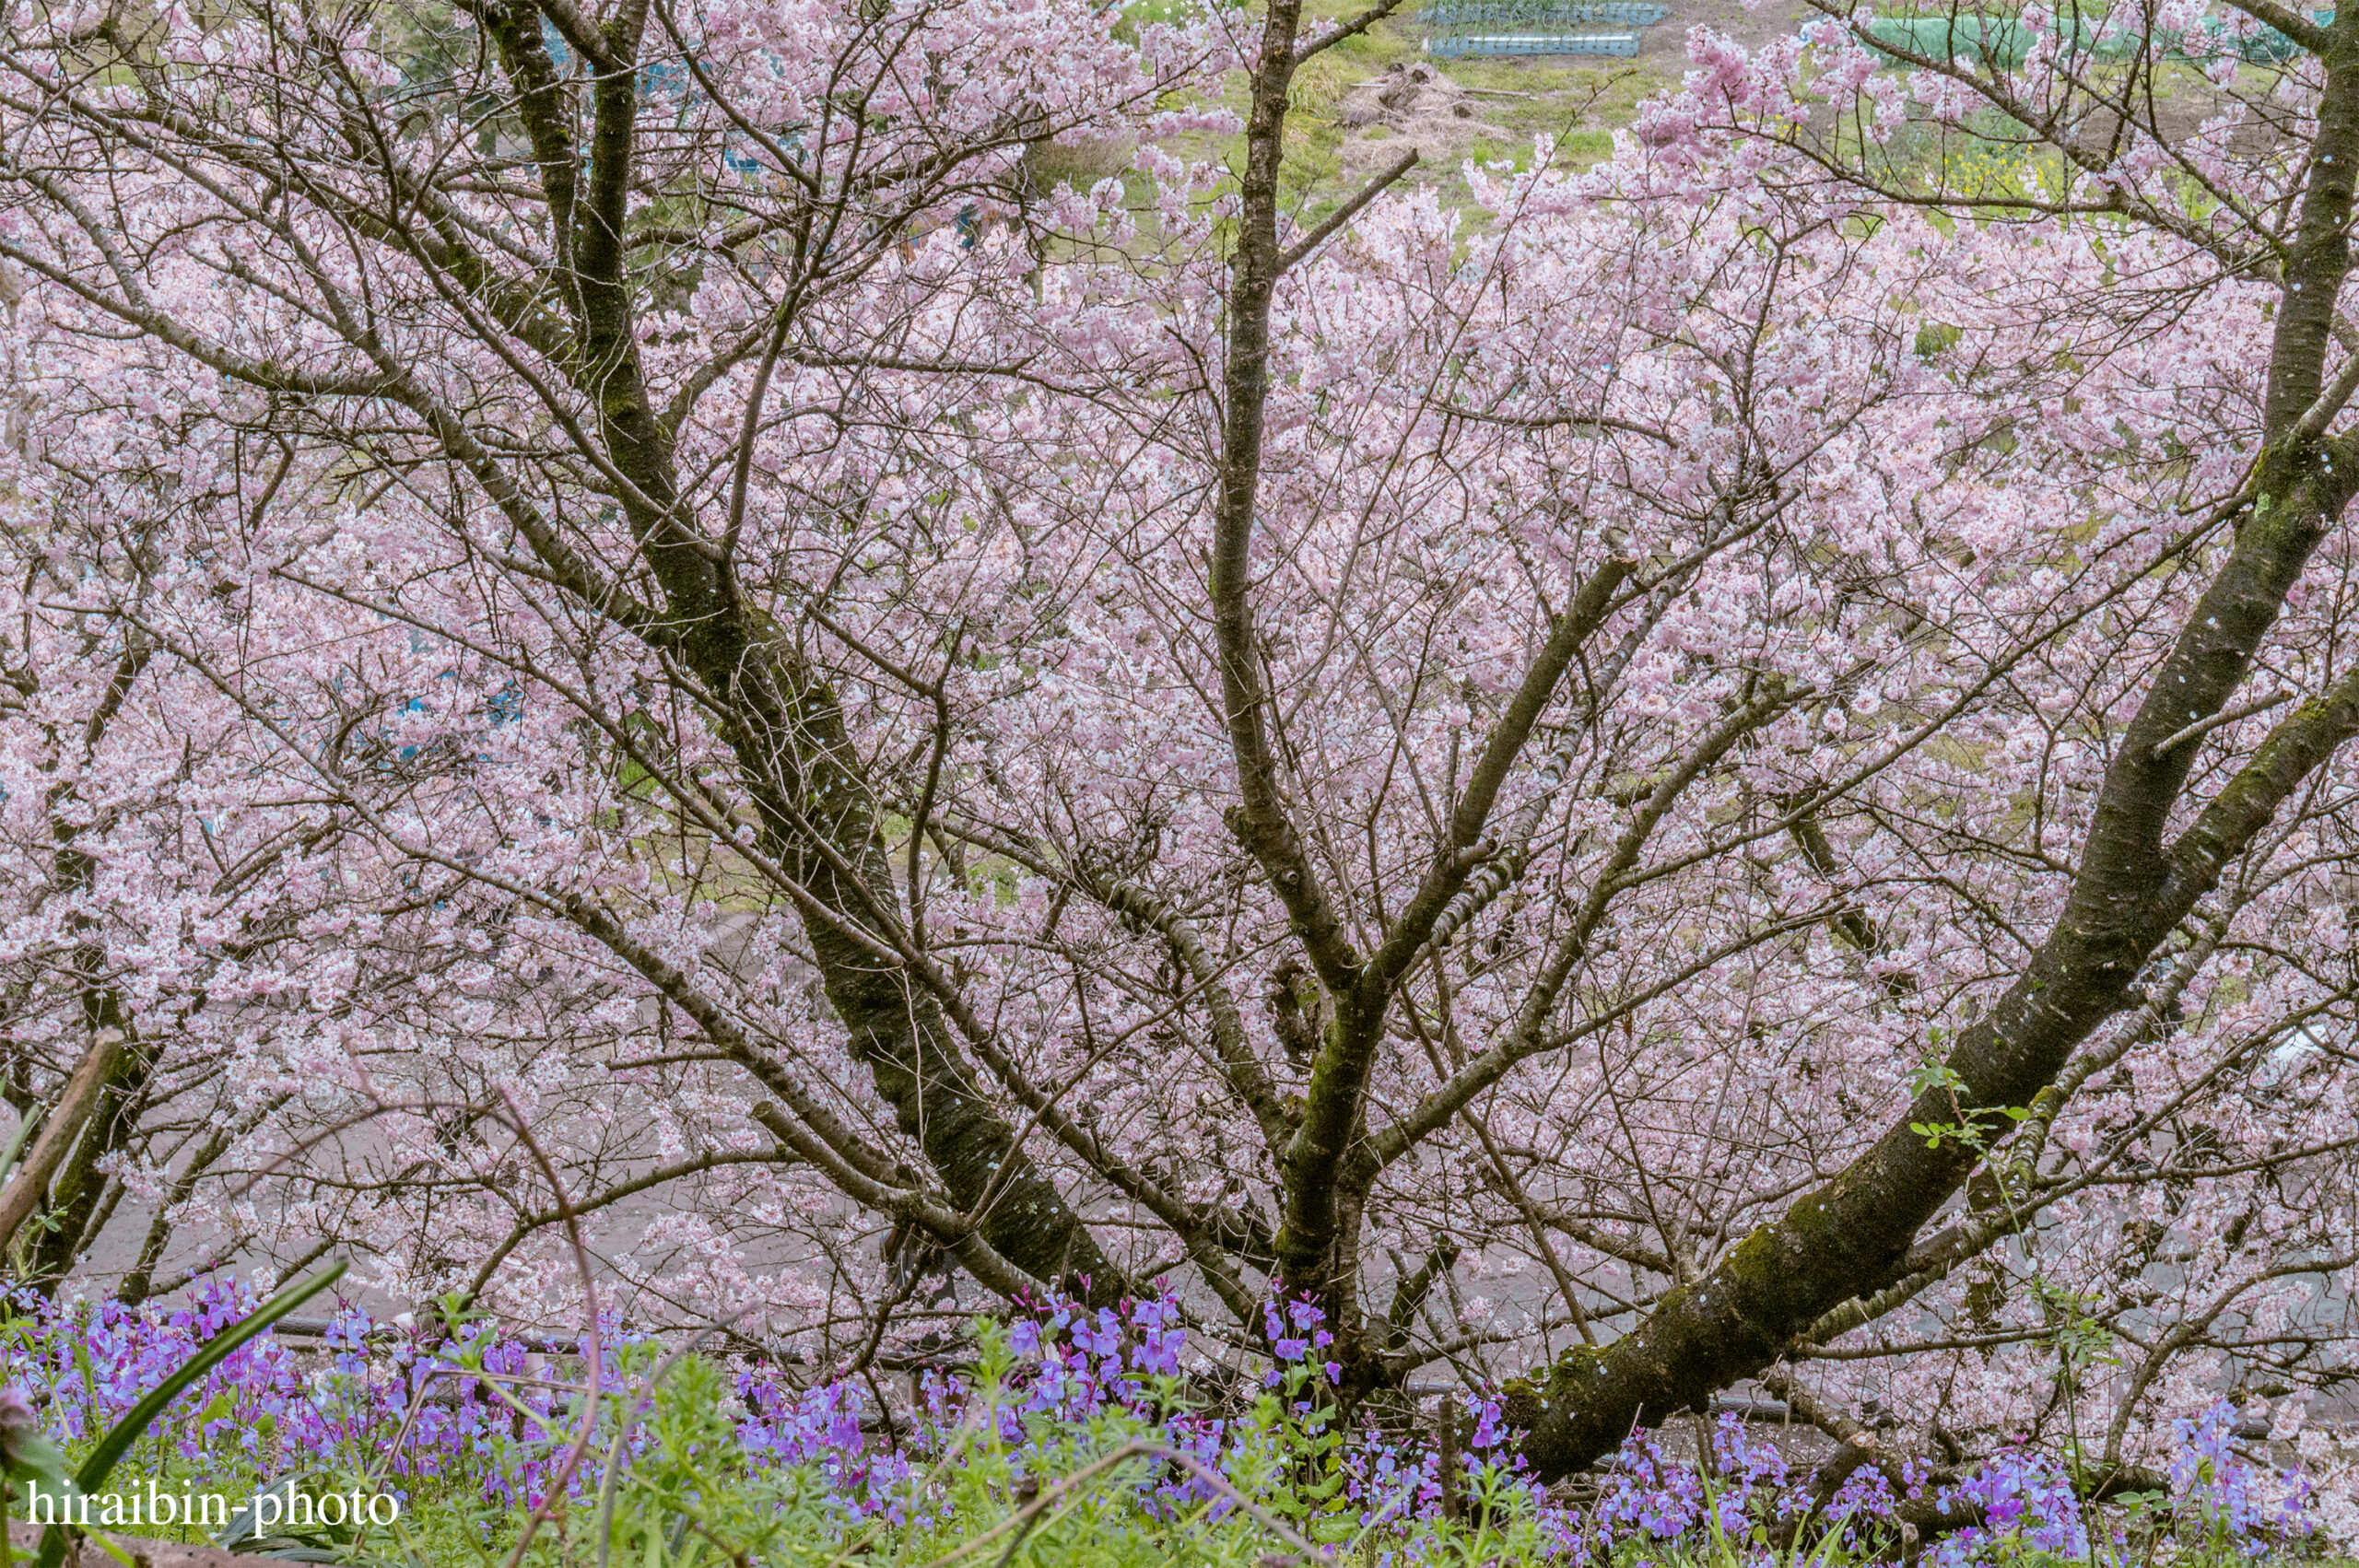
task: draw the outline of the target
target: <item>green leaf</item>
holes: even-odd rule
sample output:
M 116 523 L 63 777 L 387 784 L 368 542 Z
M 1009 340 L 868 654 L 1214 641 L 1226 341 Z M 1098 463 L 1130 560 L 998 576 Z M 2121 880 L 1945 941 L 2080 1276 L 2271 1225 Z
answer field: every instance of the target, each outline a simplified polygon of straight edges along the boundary
M 234 1393 L 230 1388 L 223 1387 L 191 1419 L 190 1425 L 200 1428 L 210 1422 L 229 1415 L 234 1408 Z
M 73 1348 L 76 1365 L 83 1383 L 86 1408 L 90 1416 L 95 1417 L 98 1406 L 97 1380 L 94 1366 L 88 1352 L 87 1340 L 77 1338 Z
M 98 1545 L 124 1568 L 139 1568 L 135 1559 L 102 1532 L 93 1530 L 89 1532 L 91 1538 Z
M 38 1113 L 20 1116 L 18 1125 L 4 1152 L 0 1152 L 0 1180 L 4 1180 L 14 1169 L 39 1118 Z
M 65 1453 L 53 1440 L 39 1433 L 27 1433 L 15 1443 L 16 1456 L 6 1471 L 9 1480 L 26 1479 L 45 1481 L 53 1490 L 64 1492 L 69 1485 Z

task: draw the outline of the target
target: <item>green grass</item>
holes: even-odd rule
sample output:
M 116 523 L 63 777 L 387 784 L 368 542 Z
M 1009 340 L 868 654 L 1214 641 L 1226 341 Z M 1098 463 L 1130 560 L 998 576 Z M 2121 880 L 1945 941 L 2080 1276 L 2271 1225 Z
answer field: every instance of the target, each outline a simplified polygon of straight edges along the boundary
M 1584 56 L 1529 56 L 1428 62 L 1479 100 L 1484 120 L 1506 134 L 1475 149 L 1477 159 L 1528 165 L 1533 142 L 1542 134 L 1555 137 L 1557 166 L 1582 169 L 1610 154 L 1613 131 L 1628 123 L 1640 101 L 1677 80 L 1677 68 L 1635 60 L 1601 63 Z M 1311 58 L 1298 71 L 1289 96 L 1287 187 L 1300 221 L 1315 222 L 1354 193 L 1357 182 L 1344 174 L 1341 152 L 1348 132 L 1338 118 L 1343 102 L 1359 84 L 1375 79 L 1394 64 L 1422 59 L 1422 31 L 1413 16 L 1387 19 Z M 1242 136 L 1219 137 L 1195 132 L 1168 139 L 1166 149 L 1182 158 L 1217 158 L 1235 167 L 1242 152 Z M 1462 204 L 1470 195 L 1458 163 L 1436 161 L 1408 176 L 1413 182 L 1440 187 L 1445 201 Z M 1359 10 L 1365 0 L 1311 0 L 1306 9 L 1306 31 Z M 1133 22 L 1172 16 L 1181 0 L 1141 0 L 1125 10 Z M 1221 101 L 1241 117 L 1248 105 L 1242 73 L 1231 73 L 1221 86 Z

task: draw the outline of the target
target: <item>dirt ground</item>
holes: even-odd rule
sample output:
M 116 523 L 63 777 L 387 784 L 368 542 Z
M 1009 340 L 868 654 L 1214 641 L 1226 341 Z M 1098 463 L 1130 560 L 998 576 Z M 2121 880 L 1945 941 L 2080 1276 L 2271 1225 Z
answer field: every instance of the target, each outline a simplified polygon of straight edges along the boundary
M 1729 35 L 1749 48 L 1791 33 L 1819 13 L 1797 0 L 1772 0 L 1749 9 L 1736 0 L 1672 0 L 1671 17 L 1649 29 L 1641 46 L 1640 60 L 1662 60 L 1674 70 L 1684 67 L 1686 33 L 1699 24 Z

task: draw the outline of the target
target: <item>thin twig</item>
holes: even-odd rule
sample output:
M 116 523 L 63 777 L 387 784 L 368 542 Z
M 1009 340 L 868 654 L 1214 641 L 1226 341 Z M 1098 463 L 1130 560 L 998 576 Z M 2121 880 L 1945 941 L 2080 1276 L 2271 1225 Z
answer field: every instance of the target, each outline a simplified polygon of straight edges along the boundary
M 1275 270 L 1281 274 L 1292 268 L 1363 209 L 1370 201 L 1418 162 L 1420 155 L 1414 147 L 1388 170 L 1379 174 L 1366 186 L 1280 257 Z
M 2291 690 L 2281 690 L 2271 695 L 2193 722 L 2155 744 L 2153 755 L 2157 761 L 2182 743 L 2226 725 L 2254 715 L 2283 703 L 2294 695 Z
M 596 1428 L 602 1387 L 603 1354 L 599 1340 L 598 1304 L 589 1253 L 583 1242 L 576 1211 L 555 1167 L 530 1131 L 527 1121 L 504 1085 L 499 1095 L 511 1114 L 517 1135 L 551 1184 L 554 1199 L 559 1210 L 585 1293 L 585 1323 L 582 1344 L 587 1363 L 581 1424 L 575 1440 L 550 1480 L 544 1499 L 530 1515 L 502 1568 L 518 1568 L 540 1526 L 552 1511 L 588 1449 Z

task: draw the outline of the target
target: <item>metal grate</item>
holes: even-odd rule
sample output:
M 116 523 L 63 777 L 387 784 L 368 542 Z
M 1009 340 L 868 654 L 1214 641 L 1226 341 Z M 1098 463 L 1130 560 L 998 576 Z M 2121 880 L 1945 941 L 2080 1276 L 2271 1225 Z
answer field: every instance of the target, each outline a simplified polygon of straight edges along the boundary
M 1479 55 L 1578 54 L 1631 57 L 1637 53 L 1641 41 L 1639 30 L 1667 18 L 1670 6 L 1649 0 L 1428 0 L 1419 12 L 1426 31 L 1425 49 L 1429 55 L 1446 58 Z

